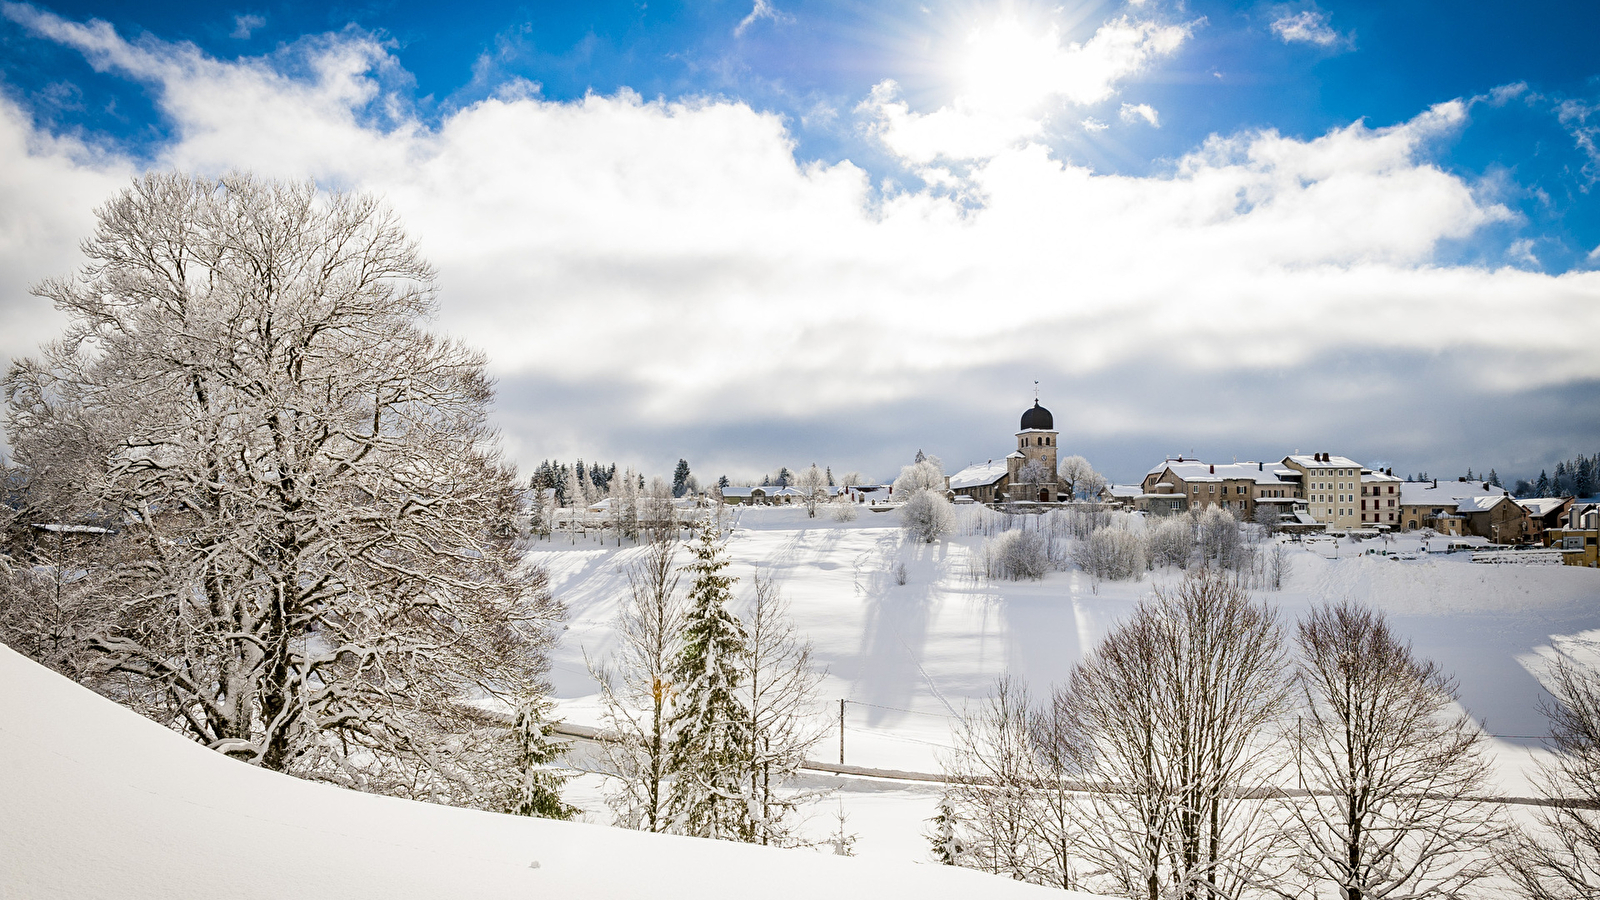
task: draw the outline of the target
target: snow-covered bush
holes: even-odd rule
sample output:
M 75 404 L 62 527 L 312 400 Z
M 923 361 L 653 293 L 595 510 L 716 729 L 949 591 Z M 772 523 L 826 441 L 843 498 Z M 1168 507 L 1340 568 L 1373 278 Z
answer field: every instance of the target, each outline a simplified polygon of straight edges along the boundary
M 909 501 L 899 509 L 902 527 L 912 539 L 925 543 L 931 543 L 954 530 L 955 516 L 951 504 L 941 493 L 931 490 L 921 490 L 914 493 Z
M 848 522 L 855 521 L 858 516 L 857 505 L 846 496 L 842 496 L 831 503 L 831 515 L 834 520 L 840 522 Z
M 1115 526 L 1103 526 L 1091 534 L 1089 540 L 1078 545 L 1074 553 L 1074 561 L 1095 579 L 1114 580 L 1125 580 L 1137 578 L 1145 570 L 1144 543 L 1140 535 L 1124 528 Z
M 1041 579 L 1053 566 L 1046 547 L 1046 535 L 1036 530 L 1009 530 L 985 541 L 983 548 L 985 571 L 988 577 L 1012 580 Z
M 1189 515 L 1175 515 L 1160 519 L 1146 528 L 1146 552 L 1149 565 L 1153 567 L 1177 567 L 1181 569 L 1188 567 L 1195 547 L 1194 526 Z

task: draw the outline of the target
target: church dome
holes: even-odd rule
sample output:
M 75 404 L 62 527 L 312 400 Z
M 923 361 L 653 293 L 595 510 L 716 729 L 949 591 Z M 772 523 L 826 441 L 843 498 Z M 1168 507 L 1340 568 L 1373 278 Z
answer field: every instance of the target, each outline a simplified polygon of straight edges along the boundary
M 1054 431 L 1053 418 L 1051 412 L 1040 406 L 1036 400 L 1033 407 L 1025 411 L 1021 418 L 1021 430 L 1035 430 Z

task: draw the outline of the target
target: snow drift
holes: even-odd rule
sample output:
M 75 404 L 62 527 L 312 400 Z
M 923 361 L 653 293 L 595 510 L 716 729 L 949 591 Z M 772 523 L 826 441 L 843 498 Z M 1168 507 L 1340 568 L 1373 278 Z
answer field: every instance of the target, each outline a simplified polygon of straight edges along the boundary
M 113 895 L 121 900 L 311 896 L 397 900 L 450 897 L 731 898 L 1029 897 L 1073 896 L 962 869 L 856 859 L 485 813 L 364 794 L 300 780 L 235 762 L 185 739 L 0 646 L 0 898 L 75 898 Z

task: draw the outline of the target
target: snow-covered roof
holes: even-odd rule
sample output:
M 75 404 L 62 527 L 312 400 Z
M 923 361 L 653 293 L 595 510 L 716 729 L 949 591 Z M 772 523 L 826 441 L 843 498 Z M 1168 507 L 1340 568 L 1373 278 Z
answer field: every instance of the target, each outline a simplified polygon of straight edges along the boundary
M 1006 475 L 1008 470 L 1006 463 L 991 460 L 985 463 L 970 465 L 951 476 L 949 486 L 951 490 L 983 486 L 993 484 Z
M 1277 463 L 1270 466 L 1256 462 L 1225 464 L 1211 464 L 1199 461 L 1187 460 L 1183 462 L 1169 461 L 1156 469 L 1150 474 L 1159 474 L 1170 470 L 1176 477 L 1186 482 L 1197 482 L 1201 483 L 1244 480 L 1267 485 L 1280 485 L 1288 483 L 1283 477 L 1294 473 L 1281 469 Z
M 1542 516 L 1558 510 L 1567 502 L 1567 498 L 1528 498 L 1516 500 L 1517 504 L 1535 516 Z
M 1109 484 L 1104 491 L 1110 496 L 1117 499 L 1131 499 L 1139 496 L 1142 492 L 1141 486 L 1136 484 L 1128 485 Z
M 1461 498 L 1457 503 L 1457 512 L 1463 514 L 1478 512 L 1487 512 L 1497 505 L 1510 499 L 1506 494 Z
M 749 486 L 730 486 L 721 487 L 721 493 L 724 498 L 751 498 L 756 488 Z
M 1365 484 L 1370 483 L 1391 482 L 1398 483 L 1403 482 L 1403 479 L 1397 476 L 1387 474 L 1383 471 L 1377 470 L 1362 469 L 1361 476 L 1361 481 Z
M 1506 493 L 1503 488 L 1483 485 L 1479 482 L 1445 481 L 1440 480 L 1434 488 L 1434 482 L 1402 482 L 1400 486 L 1400 501 L 1403 506 L 1432 506 L 1442 508 L 1456 506 L 1463 499 L 1482 497 L 1505 497 Z
M 1307 468 L 1361 468 L 1359 464 L 1349 458 L 1331 455 L 1325 460 L 1318 460 L 1315 455 L 1307 455 L 1302 454 L 1285 457 L 1284 463 L 1292 462 Z

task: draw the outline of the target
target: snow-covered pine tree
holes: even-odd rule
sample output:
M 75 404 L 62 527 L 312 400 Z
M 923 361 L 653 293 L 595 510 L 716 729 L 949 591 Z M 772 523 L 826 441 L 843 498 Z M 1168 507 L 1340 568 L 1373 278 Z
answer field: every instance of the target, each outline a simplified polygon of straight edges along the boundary
M 674 779 L 666 808 L 676 831 L 693 836 L 749 841 L 755 836 L 749 805 L 751 714 L 743 699 L 742 681 L 749 648 L 744 626 L 727 608 L 735 579 L 723 572 L 729 562 L 712 524 L 701 523 L 699 538 L 691 547 L 694 559 L 684 568 L 692 577 L 682 645 L 671 679 L 680 689 L 671 721 L 673 736 L 670 758 Z
M 827 486 L 832 487 L 836 486 L 834 478 L 831 471 L 831 466 L 825 467 L 825 473 Z
M 674 471 L 672 486 L 672 497 L 677 498 L 683 497 L 687 489 L 687 481 L 690 475 L 690 468 L 685 458 L 680 458 Z
M 930 854 L 932 859 L 940 865 L 961 866 L 967 854 L 966 846 L 959 836 L 958 831 L 959 822 L 952 800 L 947 796 L 941 798 L 936 815 L 928 820 L 931 828 L 924 834 L 930 844 Z
M 509 814 L 567 820 L 582 811 L 564 802 L 560 796 L 561 787 L 573 777 L 554 767 L 565 751 L 564 747 L 551 739 L 555 723 L 551 718 L 552 705 L 544 692 L 528 692 L 519 698 L 514 717 L 512 731 L 515 753 L 513 761 L 513 782 L 506 810 Z
M 1495 469 L 1492 467 L 1487 477 L 1487 483 L 1492 486 L 1499 487 L 1502 485 Z

